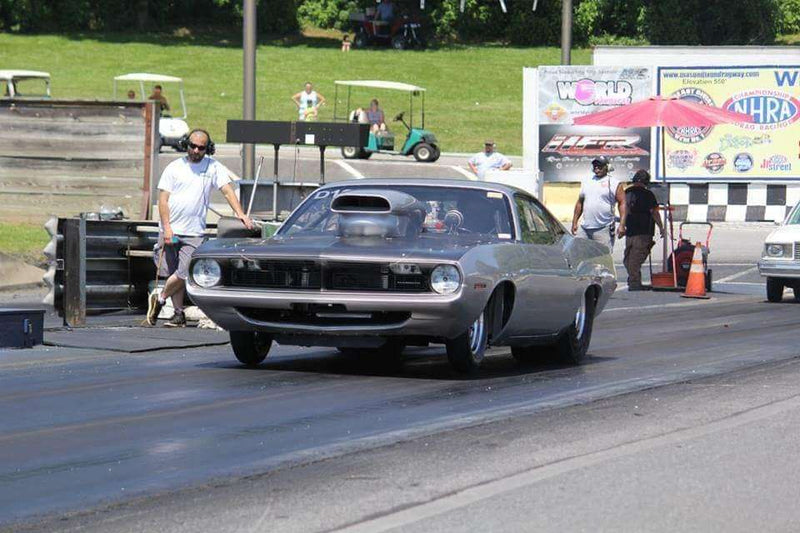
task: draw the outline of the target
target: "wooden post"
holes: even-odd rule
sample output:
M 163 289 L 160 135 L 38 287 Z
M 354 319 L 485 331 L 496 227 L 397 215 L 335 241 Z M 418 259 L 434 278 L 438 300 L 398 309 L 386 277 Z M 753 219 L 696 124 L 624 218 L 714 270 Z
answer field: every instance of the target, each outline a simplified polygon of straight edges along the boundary
M 86 317 L 86 221 L 84 217 L 65 219 L 64 224 L 64 324 L 68 326 L 76 326 L 85 325 Z
M 159 115 L 157 108 L 158 102 L 153 101 L 149 101 L 144 104 L 145 130 L 144 155 L 144 172 L 142 192 L 141 214 L 140 218 L 144 220 L 150 219 L 153 202 L 154 191 L 157 185 L 159 168 L 158 159 L 158 155 L 160 147 L 160 140 L 158 131 Z

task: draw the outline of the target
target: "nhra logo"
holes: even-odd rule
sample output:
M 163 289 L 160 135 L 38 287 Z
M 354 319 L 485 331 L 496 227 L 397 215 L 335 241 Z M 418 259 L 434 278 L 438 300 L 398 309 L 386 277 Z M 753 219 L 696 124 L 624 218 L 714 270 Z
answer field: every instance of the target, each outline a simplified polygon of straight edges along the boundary
M 762 161 L 761 170 L 776 171 L 792 171 L 792 165 L 789 160 L 785 155 L 776 154 Z
M 609 134 L 587 135 L 575 135 L 555 134 L 544 146 L 541 151 L 545 153 L 552 152 L 567 156 L 587 156 L 608 155 L 621 156 L 648 155 L 647 151 L 637 146 L 641 139 L 640 135 L 630 134 L 613 135 Z
M 632 101 L 633 88 L 630 82 L 624 81 L 597 81 L 585 78 L 578 81 L 559 81 L 556 85 L 560 100 L 573 100 L 581 105 L 612 106 L 628 104 Z
M 700 142 L 706 138 L 712 130 L 714 126 L 692 127 L 668 127 L 667 131 L 672 138 L 681 143 L 692 144 Z M 671 94 L 670 97 L 707 105 L 713 106 L 715 105 L 710 95 L 697 88 L 690 87 L 679 90 Z
M 728 110 L 748 114 L 753 117 L 754 123 L 738 124 L 745 129 L 770 130 L 784 127 L 800 119 L 800 101 L 786 92 L 766 89 L 754 89 L 735 94 L 724 103 L 723 107 Z
M 733 160 L 733 165 L 734 169 L 738 172 L 746 172 L 752 169 L 754 164 L 753 158 L 750 154 L 742 152 L 736 155 Z
M 668 154 L 668 163 L 670 167 L 679 169 L 680 170 L 685 170 L 695 164 L 696 154 L 696 150 L 689 150 L 681 149 L 673 151 Z
M 715 152 L 707 155 L 704 160 L 703 165 L 710 173 L 716 174 L 721 172 L 727 162 L 725 157 L 719 152 Z

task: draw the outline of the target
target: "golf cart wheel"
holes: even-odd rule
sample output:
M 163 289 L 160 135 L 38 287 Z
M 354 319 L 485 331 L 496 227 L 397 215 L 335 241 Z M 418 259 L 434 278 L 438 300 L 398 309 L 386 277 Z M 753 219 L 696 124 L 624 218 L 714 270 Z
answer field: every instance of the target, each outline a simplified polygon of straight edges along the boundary
M 436 156 L 436 152 L 433 146 L 427 143 L 422 142 L 416 145 L 413 150 L 413 154 L 416 160 L 422 162 L 431 162 L 435 160 Z
M 397 35 L 391 38 L 391 45 L 393 49 L 398 50 L 403 50 L 407 48 L 408 44 L 405 37 L 402 35 Z
M 774 303 L 781 302 L 783 298 L 784 285 L 778 278 L 768 277 L 766 283 L 766 287 L 767 297 L 768 301 Z
M 245 331 L 230 331 L 230 339 L 233 350 L 237 360 L 249 367 L 253 368 L 259 365 L 267 356 L 270 350 L 272 343 L 272 336 L 261 332 Z
M 430 162 L 434 162 L 438 160 L 440 158 L 441 154 L 441 149 L 437 146 L 439 145 L 432 145 L 433 151 L 433 158 L 428 161 Z
M 356 159 L 361 158 L 361 154 L 362 150 L 357 147 L 346 146 L 341 148 L 342 156 L 346 159 Z

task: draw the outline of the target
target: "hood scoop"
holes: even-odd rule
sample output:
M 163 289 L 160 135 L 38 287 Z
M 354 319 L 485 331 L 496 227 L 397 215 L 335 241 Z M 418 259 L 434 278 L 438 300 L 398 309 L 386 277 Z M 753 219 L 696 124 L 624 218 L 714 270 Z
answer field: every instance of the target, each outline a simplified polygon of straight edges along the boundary
M 374 237 L 383 238 L 410 237 L 419 234 L 425 215 L 425 205 L 412 196 L 398 191 L 374 189 L 366 189 L 355 191 L 343 192 L 331 202 L 331 211 L 339 215 L 338 235 L 342 237 Z

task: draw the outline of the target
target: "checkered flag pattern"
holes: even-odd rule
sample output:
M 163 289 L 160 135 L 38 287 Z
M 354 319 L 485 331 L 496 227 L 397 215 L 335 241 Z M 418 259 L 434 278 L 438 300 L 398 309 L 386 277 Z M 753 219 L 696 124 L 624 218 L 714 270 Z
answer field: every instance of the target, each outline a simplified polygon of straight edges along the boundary
M 752 183 L 748 184 L 722 183 L 690 184 L 675 184 L 670 184 L 670 202 L 675 208 L 674 214 L 675 220 L 682 221 L 686 220 L 698 222 L 730 222 L 783 221 L 792 207 L 800 201 L 800 184 L 785 185 Z

